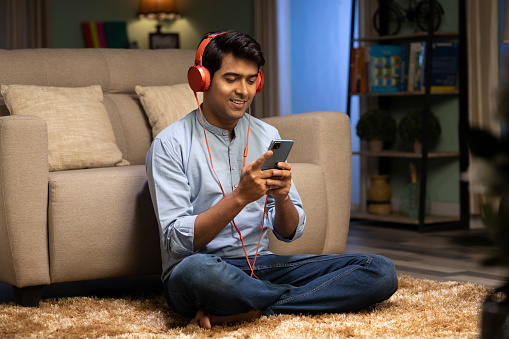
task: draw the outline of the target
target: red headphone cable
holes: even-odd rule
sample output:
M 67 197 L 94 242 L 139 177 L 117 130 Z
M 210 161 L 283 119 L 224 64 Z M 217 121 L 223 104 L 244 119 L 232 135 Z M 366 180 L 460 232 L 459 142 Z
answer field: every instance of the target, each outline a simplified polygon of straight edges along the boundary
M 268 200 L 268 195 L 266 195 L 264 210 L 262 217 L 262 221 L 261 230 L 255 255 L 252 266 L 244 244 L 243 237 L 233 218 L 232 222 L 236 230 L 239 235 L 244 253 L 248 264 L 251 271 L 251 277 L 255 277 L 256 279 L 260 280 L 254 273 L 254 267 L 258 253 L 261 240 L 263 234 L 263 230 L 265 218 L 266 208 Z M 202 112 L 198 97 L 195 91 L 194 94 L 198 107 L 200 114 L 207 148 L 209 156 L 210 162 L 214 175 L 215 175 L 223 195 L 223 197 L 227 197 L 217 174 L 213 166 L 211 152 L 209 146 Z M 244 152 L 243 169 L 245 166 L 248 149 L 249 136 L 251 115 L 251 107 L 249 107 L 249 118 L 246 145 Z

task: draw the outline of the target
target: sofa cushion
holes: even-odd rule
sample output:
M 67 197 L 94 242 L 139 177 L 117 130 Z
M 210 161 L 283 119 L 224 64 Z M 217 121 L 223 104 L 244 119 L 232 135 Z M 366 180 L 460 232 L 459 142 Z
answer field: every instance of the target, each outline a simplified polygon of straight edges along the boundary
M 122 158 L 122 154 L 116 143 L 112 127 L 105 107 L 103 103 L 103 94 L 100 86 L 94 86 L 74 88 L 21 85 L 1 85 L 1 92 L 4 97 L 7 107 L 12 115 L 30 115 L 39 117 L 45 120 L 48 128 L 48 158 L 50 171 L 111 166 L 128 165 L 127 161 Z
M 108 112 L 112 127 L 114 132 L 117 145 L 122 152 L 123 158 L 129 161 L 131 165 L 138 165 L 145 164 L 145 158 L 152 141 L 152 133 L 150 124 L 137 95 L 133 92 L 132 94 L 120 94 L 104 93 L 104 104 Z
M 302 200 L 304 210 L 306 214 L 306 225 L 304 233 L 300 238 L 290 243 L 283 242 L 276 239 L 272 232 L 269 232 L 270 245 L 269 248 L 272 252 L 282 255 L 301 254 L 319 254 L 323 253 L 327 228 L 327 207 L 326 190 L 327 190 L 324 173 L 322 167 L 313 164 L 303 163 L 292 163 L 292 179 Z
M 161 272 L 161 263 L 158 227 L 148 188 L 145 167 L 141 165 L 52 172 L 49 177 L 48 237 L 51 283 L 60 282 L 145 274 L 156 274 Z
M 155 138 L 159 132 L 188 113 L 197 108 L 197 103 L 193 93 L 188 84 L 185 83 L 171 86 L 136 86 L 135 90 L 138 95 L 152 127 L 152 135 Z M 198 96 L 199 101 L 202 102 L 203 94 L 200 92 Z

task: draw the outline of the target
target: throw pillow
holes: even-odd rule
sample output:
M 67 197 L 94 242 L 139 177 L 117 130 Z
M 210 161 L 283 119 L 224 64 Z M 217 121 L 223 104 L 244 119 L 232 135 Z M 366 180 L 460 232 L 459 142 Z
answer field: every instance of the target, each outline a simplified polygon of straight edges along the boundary
M 29 115 L 36 116 L 45 120 L 47 124 L 48 134 L 48 151 L 49 171 L 55 171 L 60 170 L 129 165 L 127 161 L 122 158 L 122 154 L 116 143 L 114 133 L 105 107 L 103 103 L 103 93 L 100 85 L 87 87 L 75 88 L 54 87 L 23 85 L 2 85 L 0 89 L 11 115 Z
M 154 138 L 165 128 L 198 107 L 193 92 L 188 85 L 188 83 L 169 86 L 136 86 L 135 90 L 139 97 L 152 129 L 152 134 Z M 201 103 L 203 99 L 203 93 L 199 92 L 198 97 Z

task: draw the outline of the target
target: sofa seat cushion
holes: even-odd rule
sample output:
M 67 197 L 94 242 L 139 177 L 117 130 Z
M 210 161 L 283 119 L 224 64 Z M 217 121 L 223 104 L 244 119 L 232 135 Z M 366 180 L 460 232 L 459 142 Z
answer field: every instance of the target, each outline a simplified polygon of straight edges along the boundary
M 280 255 L 303 254 L 322 254 L 325 242 L 327 227 L 327 214 L 326 183 L 324 173 L 322 167 L 313 164 L 305 163 L 292 163 L 292 179 L 302 200 L 304 210 L 306 214 L 306 225 L 304 233 L 300 238 L 290 243 L 283 242 L 276 239 L 272 232 L 269 232 L 270 245 L 269 249 L 273 252 Z
M 123 165 L 130 164 L 122 158 L 122 154 L 116 143 L 115 137 L 107 111 L 103 103 L 103 93 L 100 85 L 73 88 L 21 85 L 1 85 L 1 92 L 5 99 L 6 105 L 12 115 L 30 115 L 39 117 L 46 121 L 48 132 L 48 158 L 50 171 Z
M 48 233 L 49 241 L 50 275 L 52 283 L 58 282 L 97 279 L 133 275 L 161 273 L 161 265 L 158 228 L 148 189 L 144 165 L 52 172 L 49 177 Z

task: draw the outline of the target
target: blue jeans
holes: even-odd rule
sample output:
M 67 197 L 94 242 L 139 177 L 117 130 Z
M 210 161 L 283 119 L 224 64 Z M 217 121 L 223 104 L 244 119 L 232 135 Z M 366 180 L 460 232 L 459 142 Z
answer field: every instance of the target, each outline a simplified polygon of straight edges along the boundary
M 320 255 L 297 255 L 285 256 L 273 255 L 259 256 L 256 261 L 255 274 L 260 280 L 250 277 L 250 270 L 245 259 L 225 259 L 209 254 L 196 254 L 186 258 L 175 267 L 170 276 L 165 282 L 165 295 L 168 305 L 175 311 L 187 317 L 194 317 L 198 309 L 212 315 L 225 316 L 243 313 L 253 310 L 262 310 L 264 315 L 283 314 L 309 314 L 346 312 L 359 310 L 389 298 L 399 287 L 394 265 L 389 259 L 381 256 L 368 254 Z

